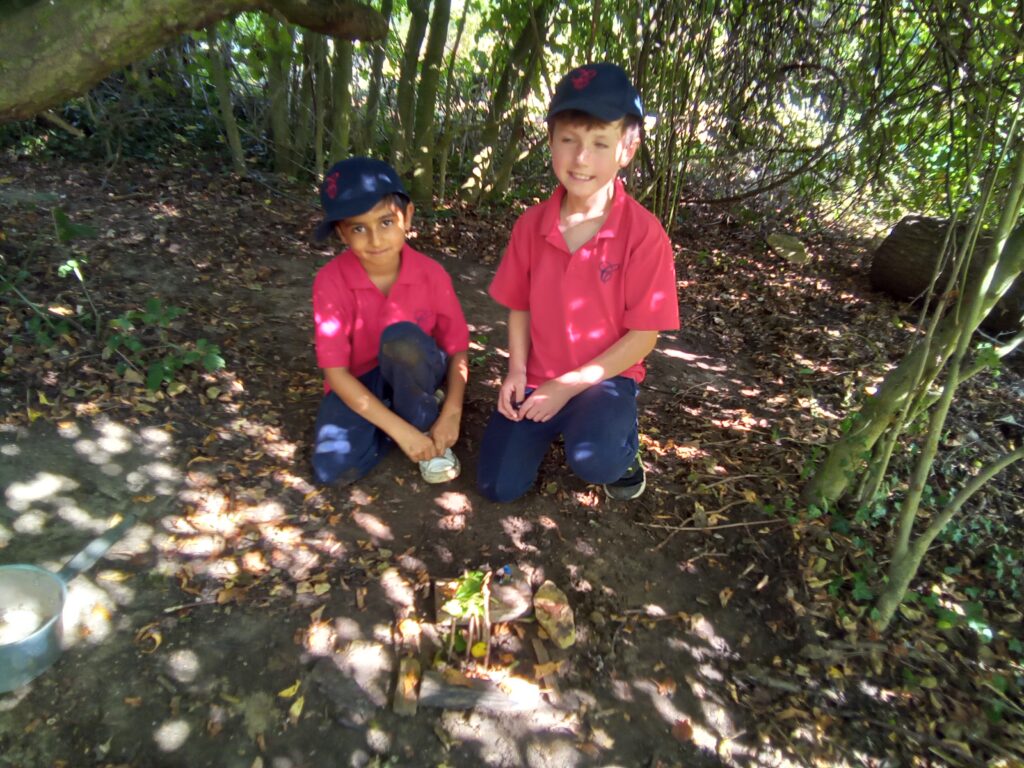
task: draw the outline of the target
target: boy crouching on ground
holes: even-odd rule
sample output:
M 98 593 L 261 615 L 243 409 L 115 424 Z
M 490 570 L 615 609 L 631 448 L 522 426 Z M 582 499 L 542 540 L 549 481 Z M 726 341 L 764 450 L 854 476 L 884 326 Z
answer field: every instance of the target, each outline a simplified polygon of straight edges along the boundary
M 670 240 L 657 219 L 628 195 L 617 173 L 630 162 L 639 145 L 643 116 L 639 95 L 622 69 L 607 62 L 576 68 L 558 83 L 547 114 L 552 167 L 560 185 L 550 199 L 527 210 L 514 225 L 510 241 L 490 288 L 491 297 L 508 309 L 509 368 L 481 443 L 478 480 L 481 493 L 495 501 L 511 501 L 533 486 L 542 458 L 557 435 L 563 435 L 567 464 L 586 482 L 602 484 L 610 499 L 636 499 L 646 488 L 645 470 L 638 454 L 637 390 L 645 374 L 644 358 L 654 349 L 659 331 L 679 328 L 675 272 Z
M 351 483 L 368 474 L 394 443 L 418 465 L 426 483 L 441 483 L 458 477 L 460 465 L 450 448 L 459 437 L 463 401 L 468 377 L 468 329 L 450 278 L 442 266 L 405 243 L 414 208 L 396 172 L 387 163 L 367 158 L 351 158 L 331 166 L 319 190 L 325 217 L 315 233 L 320 240 L 335 232 L 347 248 L 318 271 L 313 289 L 317 360 L 324 373 L 324 391 L 315 426 L 313 457 L 314 476 L 320 483 Z M 442 383 L 446 391 L 442 406 L 438 401 Z

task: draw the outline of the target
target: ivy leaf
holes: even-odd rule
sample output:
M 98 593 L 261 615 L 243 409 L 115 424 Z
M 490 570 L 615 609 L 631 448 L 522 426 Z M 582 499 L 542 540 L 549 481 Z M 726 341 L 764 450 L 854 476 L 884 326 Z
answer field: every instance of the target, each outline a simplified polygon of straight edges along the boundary
M 216 350 L 205 354 L 202 361 L 204 367 L 207 372 L 214 372 L 223 369 L 225 366 L 225 360 Z
M 167 374 L 164 363 L 161 359 L 150 364 L 147 370 L 146 385 L 147 389 L 154 391 L 160 388 Z
M 873 593 L 862 574 L 858 573 L 854 575 L 854 584 L 852 594 L 853 600 L 862 601 L 870 601 L 874 597 Z

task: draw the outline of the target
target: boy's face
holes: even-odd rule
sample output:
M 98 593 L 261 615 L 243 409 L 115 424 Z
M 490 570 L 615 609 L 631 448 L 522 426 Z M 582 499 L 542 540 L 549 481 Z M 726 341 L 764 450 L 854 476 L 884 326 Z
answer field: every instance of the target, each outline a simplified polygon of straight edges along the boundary
M 414 208 L 411 202 L 403 209 L 393 202 L 383 200 L 374 207 L 364 213 L 348 218 L 336 224 L 336 231 L 343 243 L 349 247 L 366 267 L 386 268 L 398 263 L 407 232 L 410 226 Z
M 559 121 L 555 123 L 550 140 L 553 172 L 572 198 L 586 199 L 606 188 L 615 178 L 619 170 L 631 162 L 638 143 L 623 132 L 623 120 L 612 123 L 604 123 L 591 127 L 568 121 Z

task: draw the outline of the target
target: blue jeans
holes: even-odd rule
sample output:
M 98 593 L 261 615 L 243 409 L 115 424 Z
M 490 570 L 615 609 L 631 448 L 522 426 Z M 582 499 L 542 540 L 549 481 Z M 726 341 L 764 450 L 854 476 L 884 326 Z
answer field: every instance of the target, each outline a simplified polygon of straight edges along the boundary
M 614 482 L 623 475 L 636 455 L 638 448 L 637 413 L 637 382 L 627 377 L 615 377 L 593 386 L 572 398 L 549 422 L 511 421 L 495 410 L 489 421 L 481 443 L 478 472 L 478 488 L 490 500 L 504 502 L 518 498 L 527 492 L 535 481 L 541 461 L 553 441 L 560 434 L 564 437 L 567 464 L 574 473 L 588 483 L 602 484 Z
M 447 356 L 419 326 L 410 322 L 399 322 L 386 327 L 381 336 L 377 367 L 358 378 L 372 394 L 403 419 L 424 432 L 428 431 L 438 417 L 439 407 L 434 394 L 446 377 Z M 348 407 L 333 391 L 322 398 L 314 428 L 313 471 L 317 481 L 324 484 L 339 482 L 347 484 L 363 478 L 386 454 L 394 443 L 385 433 Z

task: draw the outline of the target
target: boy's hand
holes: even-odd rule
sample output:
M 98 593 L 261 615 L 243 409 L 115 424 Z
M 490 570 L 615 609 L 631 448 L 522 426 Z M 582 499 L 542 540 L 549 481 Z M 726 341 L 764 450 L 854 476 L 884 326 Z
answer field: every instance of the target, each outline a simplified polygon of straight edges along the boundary
M 460 414 L 455 412 L 448 413 L 442 410 L 438 418 L 432 426 L 429 433 L 440 456 L 446 449 L 452 447 L 458 440 L 460 429 Z
M 518 410 L 519 417 L 538 422 L 546 422 L 559 412 L 569 400 L 576 394 L 577 390 L 573 387 L 554 380 L 549 380 L 533 391 Z
M 519 408 L 524 399 L 526 386 L 526 372 L 518 374 L 508 374 L 504 380 L 499 392 L 498 411 L 509 420 L 518 421 L 522 418 Z
M 440 455 L 433 439 L 428 435 L 421 432 L 411 425 L 407 425 L 407 429 L 403 429 L 401 434 L 391 436 L 405 455 L 414 461 L 421 461 L 430 459 Z

